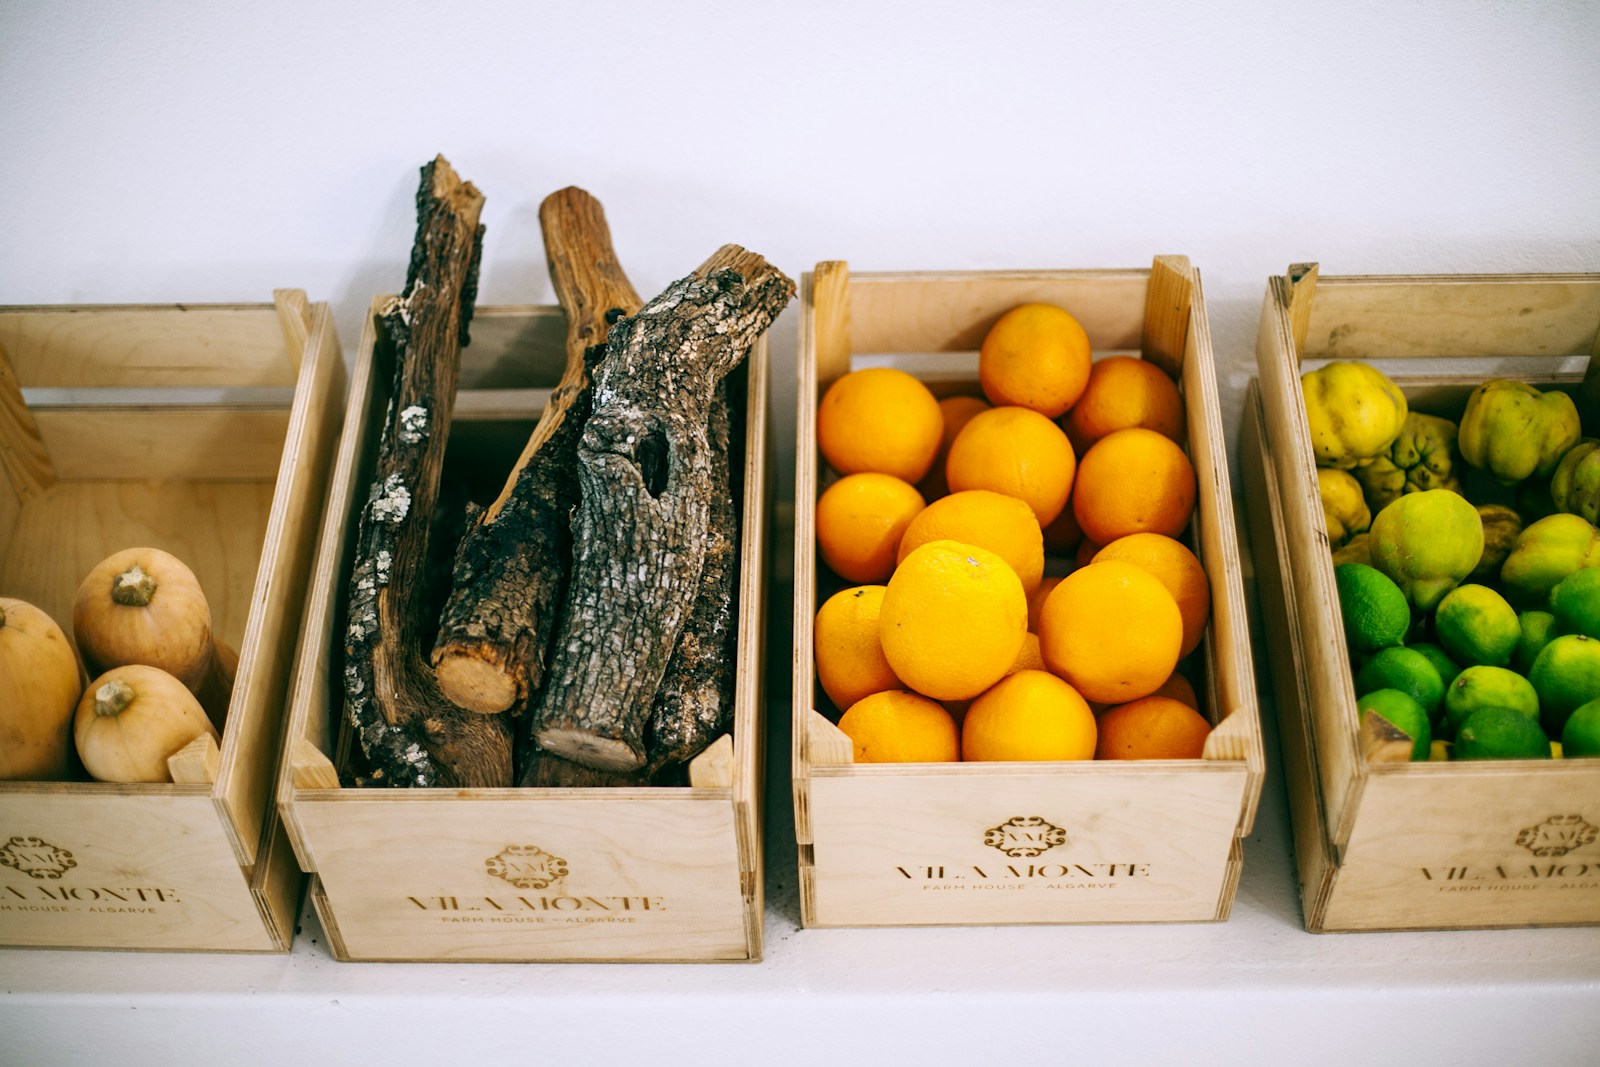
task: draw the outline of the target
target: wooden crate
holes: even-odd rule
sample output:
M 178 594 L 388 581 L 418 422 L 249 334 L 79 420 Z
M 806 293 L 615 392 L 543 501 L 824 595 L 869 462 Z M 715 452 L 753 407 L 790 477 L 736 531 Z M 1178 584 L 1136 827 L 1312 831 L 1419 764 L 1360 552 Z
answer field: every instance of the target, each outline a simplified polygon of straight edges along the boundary
M 0 585 L 0 591 L 42 607 L 71 635 L 71 605 L 80 580 L 104 557 L 121 548 L 147 544 L 167 550 L 191 565 L 208 597 L 216 636 L 239 652 L 238 674 L 220 744 L 199 745 L 190 784 L 128 785 L 87 782 L 0 782 L 0 944 L 32 946 L 204 951 L 287 951 L 302 883 L 272 801 L 292 661 L 342 406 L 345 369 L 327 304 L 308 305 L 301 291 L 279 291 L 275 305 L 0 307 Z
M 336 767 L 354 742 L 342 722 L 341 660 L 344 601 L 357 526 L 392 381 L 393 355 L 369 319 L 362 338 L 312 587 L 289 726 L 290 751 L 280 784 L 280 801 L 301 865 L 315 875 L 310 892 L 335 957 L 345 961 L 743 961 L 760 959 L 763 910 L 760 822 L 763 745 L 762 670 L 766 496 L 767 349 L 764 339 L 734 376 L 746 404 L 735 727 L 691 764 L 689 787 L 489 789 L 339 789 Z M 475 311 L 445 463 L 478 468 L 492 497 L 517 458 L 564 365 L 565 317 L 555 307 L 485 307 Z
M 1242 837 L 1250 831 L 1260 790 L 1263 754 L 1214 365 L 1198 274 L 1183 257 L 1159 257 L 1149 270 L 881 274 L 848 274 L 844 263 L 824 263 L 803 279 L 799 358 L 795 546 L 793 782 L 803 921 L 809 926 L 1199 921 L 1226 919 L 1239 882 Z M 1190 540 L 1210 576 L 1214 613 L 1200 652 L 1205 678 L 1199 688 L 1215 726 L 1202 759 L 1181 761 L 912 764 L 852 764 L 852 744 L 820 709 L 830 706 L 813 678 L 813 622 L 817 606 L 841 583 L 815 561 L 815 505 L 826 471 L 815 446 L 816 405 L 825 388 L 855 366 L 889 363 L 915 374 L 942 395 L 975 389 L 977 348 L 988 329 L 1005 310 L 1029 300 L 1058 304 L 1082 321 L 1097 356 L 1124 353 L 1183 362 L 1181 382 L 1200 494 Z M 1065 832 L 1064 845 L 1037 839 L 1041 822 Z
M 1248 388 L 1241 446 L 1259 595 L 1271 661 L 1305 923 L 1310 931 L 1490 927 L 1600 922 L 1600 845 L 1580 844 L 1600 823 L 1600 762 L 1367 763 L 1359 743 L 1352 670 L 1343 632 L 1299 377 L 1309 361 L 1368 359 L 1393 377 L 1417 409 L 1458 419 L 1470 389 L 1488 378 L 1508 376 L 1577 393 L 1587 432 L 1593 434 L 1600 414 L 1600 361 L 1593 358 L 1600 319 L 1600 275 L 1321 277 L 1309 263 L 1269 282 L 1257 344 L 1260 378 Z M 1591 829 L 1554 843 L 1540 829 Z M 1581 356 L 1591 356 L 1589 385 L 1582 385 Z

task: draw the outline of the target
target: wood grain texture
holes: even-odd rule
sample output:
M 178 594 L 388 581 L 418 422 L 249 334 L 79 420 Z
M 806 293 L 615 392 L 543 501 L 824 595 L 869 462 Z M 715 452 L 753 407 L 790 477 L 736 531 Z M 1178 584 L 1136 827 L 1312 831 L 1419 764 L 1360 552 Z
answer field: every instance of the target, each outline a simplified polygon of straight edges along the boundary
M 13 492 L 21 503 L 36 498 L 56 481 L 56 474 L 50 457 L 33 416 L 29 410 L 21 391 L 21 384 L 4 349 L 0 346 L 0 470 L 4 471 Z
M 876 925 L 1035 922 L 1208 920 L 1226 916 L 1238 884 L 1241 836 L 1250 833 L 1265 768 L 1240 558 L 1214 364 L 1199 273 L 1174 258 L 1157 266 L 1187 291 L 1156 292 L 1155 305 L 1168 321 L 1152 325 L 1151 333 L 1173 348 L 1189 422 L 1188 447 L 1199 483 L 1199 503 L 1189 540 L 1212 582 L 1213 615 L 1202 649 L 1208 710 L 1216 723 L 1203 760 L 1179 763 L 897 766 L 852 764 L 852 744 L 817 708 L 812 657 L 814 611 L 822 595 L 814 551 L 815 501 L 823 468 L 814 448 L 816 403 L 825 388 L 818 351 L 842 330 L 838 302 L 848 302 L 849 343 L 860 352 L 894 352 L 891 364 L 952 391 L 974 387 L 976 362 L 957 365 L 941 353 L 974 349 L 995 317 L 1026 299 L 1046 299 L 1072 310 L 1097 337 L 1126 349 L 1141 343 L 1152 289 L 1148 272 L 1055 271 L 972 274 L 851 274 L 843 285 L 806 276 L 800 325 L 797 431 L 793 766 L 796 836 L 800 847 L 802 918 L 807 925 Z M 981 834 L 955 822 L 986 797 L 1033 797 L 1055 790 L 1075 798 L 1063 805 L 1087 826 L 1115 820 L 1126 798 L 1151 807 L 1133 823 L 1147 828 L 1142 843 L 1165 856 L 1163 885 L 1125 877 L 1104 908 L 1081 905 L 1098 891 L 1085 885 L 1024 894 L 1008 905 L 1012 889 L 976 889 L 968 876 L 958 884 L 907 875 L 899 870 L 941 865 L 983 867 Z M 1207 841 L 1202 857 L 1165 852 L 1177 841 Z M 851 367 L 849 352 L 828 356 L 829 374 L 841 375 Z M 1169 316 L 1178 304 L 1188 308 L 1180 331 Z M 903 849 L 906 838 L 920 843 L 920 850 Z
M 217 780 L 221 754 L 216 739 L 208 733 L 199 736 L 179 750 L 168 757 L 167 766 L 171 781 L 176 784 L 197 784 L 209 786 Z
M 1159 366 L 1174 380 L 1181 378 L 1191 315 L 1191 302 L 1193 291 L 1192 267 L 1187 256 L 1156 256 L 1153 261 L 1146 296 L 1140 346 L 1143 358 Z

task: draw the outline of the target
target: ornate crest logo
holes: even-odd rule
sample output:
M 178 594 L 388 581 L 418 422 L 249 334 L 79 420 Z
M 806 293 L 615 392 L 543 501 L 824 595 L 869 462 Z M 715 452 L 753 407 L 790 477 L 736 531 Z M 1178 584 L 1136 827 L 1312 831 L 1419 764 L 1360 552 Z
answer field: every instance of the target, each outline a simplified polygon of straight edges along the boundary
M 4 846 L 0 846 L 0 866 L 11 867 L 36 879 L 60 879 L 65 872 L 77 866 L 72 853 L 35 837 L 14 836 Z
M 1515 842 L 1541 857 L 1560 857 L 1594 842 L 1600 829 L 1588 823 L 1579 815 L 1550 816 L 1544 823 L 1521 830 Z
M 508 846 L 499 854 L 486 860 L 487 873 L 505 880 L 521 889 L 544 889 L 568 874 L 567 861 L 547 853 L 535 845 Z
M 1064 844 L 1067 839 L 1066 831 L 1037 816 L 1024 817 L 1014 817 L 996 827 L 986 830 L 983 838 L 984 844 L 996 848 L 1012 858 L 1028 858 L 1035 857 L 1056 846 Z

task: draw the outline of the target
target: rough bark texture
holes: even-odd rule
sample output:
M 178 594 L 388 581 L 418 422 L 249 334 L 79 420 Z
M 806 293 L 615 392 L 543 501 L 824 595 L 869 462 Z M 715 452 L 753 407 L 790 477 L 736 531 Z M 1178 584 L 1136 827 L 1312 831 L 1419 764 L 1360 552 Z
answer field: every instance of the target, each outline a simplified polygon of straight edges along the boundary
M 568 322 L 565 372 L 498 498 L 475 518 L 456 554 L 452 593 L 441 616 L 439 637 L 431 658 L 444 693 L 459 706 L 485 715 L 522 708 L 541 683 L 571 560 L 570 511 L 578 503 L 577 450 L 591 395 L 584 353 L 604 341 L 612 320 L 637 311 L 641 302 L 617 260 L 600 203 L 575 186 L 555 192 L 541 204 L 540 217 L 551 277 Z
M 730 423 L 726 380 L 719 385 L 707 427 L 711 464 L 705 554 L 696 597 L 666 670 L 650 716 L 646 742 L 650 767 L 687 761 L 732 727 L 737 635 L 737 584 L 740 564 L 737 498 L 730 472 Z
M 606 770 L 628 771 L 646 764 L 645 732 L 657 691 L 699 587 L 712 497 L 708 419 L 719 382 L 740 361 L 794 293 L 793 282 L 758 256 L 730 245 L 612 329 L 594 381 L 594 407 L 578 449 L 581 502 L 574 516 L 573 566 L 566 606 L 550 674 L 537 711 L 534 736 L 540 747 L 565 759 Z
M 504 719 L 466 714 L 444 698 L 423 655 L 431 630 L 425 586 L 430 534 L 459 369 L 459 347 L 466 343 L 481 248 L 481 195 L 440 157 L 423 168 L 418 197 L 418 227 L 404 293 L 381 312 L 381 328 L 394 356 L 393 390 L 381 434 L 371 490 L 361 515 L 350 590 L 344 679 L 347 711 L 372 771 L 366 780 L 378 784 L 422 786 L 504 786 L 511 781 L 511 734 Z

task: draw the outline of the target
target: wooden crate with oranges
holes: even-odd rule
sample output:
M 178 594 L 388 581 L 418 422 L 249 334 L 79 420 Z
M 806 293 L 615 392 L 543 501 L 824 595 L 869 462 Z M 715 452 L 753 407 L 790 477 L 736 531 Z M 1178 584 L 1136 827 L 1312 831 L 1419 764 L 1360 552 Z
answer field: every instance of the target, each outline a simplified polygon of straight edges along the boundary
M 1156 257 L 1150 269 L 851 275 L 843 262 L 822 263 L 802 281 L 796 505 L 793 783 L 804 923 L 809 926 L 1198 921 L 1227 918 L 1261 787 L 1263 754 L 1215 373 L 1198 272 L 1179 257 Z

